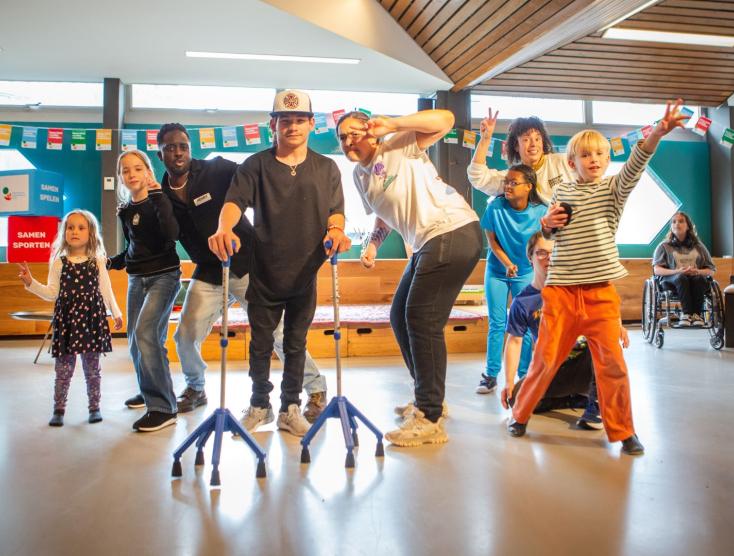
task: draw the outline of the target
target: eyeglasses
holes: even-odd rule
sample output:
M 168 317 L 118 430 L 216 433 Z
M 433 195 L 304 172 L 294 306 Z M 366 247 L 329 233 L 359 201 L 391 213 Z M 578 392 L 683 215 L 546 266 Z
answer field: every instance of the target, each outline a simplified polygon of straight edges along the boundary
M 173 153 L 177 150 L 184 152 L 188 152 L 190 149 L 190 143 L 170 143 L 168 144 L 164 144 L 160 145 L 160 150 L 161 150 L 167 153 Z
M 509 180 L 505 179 L 502 182 L 503 186 L 513 188 L 520 185 L 531 185 L 527 182 L 517 182 L 513 180 Z
M 534 254 L 538 260 L 544 260 L 548 258 L 551 254 L 552 253 L 546 250 L 539 249 L 534 252 Z

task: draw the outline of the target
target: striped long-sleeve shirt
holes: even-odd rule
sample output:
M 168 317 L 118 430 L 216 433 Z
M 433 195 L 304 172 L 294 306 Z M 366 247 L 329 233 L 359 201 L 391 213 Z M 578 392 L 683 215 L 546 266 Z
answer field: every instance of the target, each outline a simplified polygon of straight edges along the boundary
M 567 202 L 573 209 L 571 222 L 552 236 L 555 243 L 546 285 L 571 285 L 595 283 L 618 279 L 627 275 L 627 271 L 620 262 L 615 237 L 624 206 L 632 190 L 638 182 L 652 154 L 644 152 L 638 144 L 618 175 L 603 178 L 599 183 L 562 183 L 555 188 L 551 202 Z

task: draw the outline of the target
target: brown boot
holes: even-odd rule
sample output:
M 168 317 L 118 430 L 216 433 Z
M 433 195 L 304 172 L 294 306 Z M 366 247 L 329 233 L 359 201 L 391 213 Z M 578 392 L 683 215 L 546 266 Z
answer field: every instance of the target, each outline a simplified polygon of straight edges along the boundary
M 315 392 L 310 395 L 304 410 L 303 415 L 310 424 L 316 421 L 326 406 L 326 392 Z

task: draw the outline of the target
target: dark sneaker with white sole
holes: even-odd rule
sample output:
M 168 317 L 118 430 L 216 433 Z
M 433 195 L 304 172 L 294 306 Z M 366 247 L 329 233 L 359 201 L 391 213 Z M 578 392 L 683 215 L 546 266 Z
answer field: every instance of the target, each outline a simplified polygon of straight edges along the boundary
M 644 454 L 644 447 L 639 440 L 636 434 L 633 435 L 622 441 L 622 452 L 628 455 L 640 455 Z
M 53 427 L 59 427 L 63 426 L 64 412 L 62 411 L 54 411 L 51 419 L 48 424 Z
M 145 402 L 142 394 L 138 394 L 128 399 L 124 402 L 127 407 L 131 409 L 137 409 L 145 407 Z
M 479 384 L 474 391 L 478 394 L 488 394 L 494 391 L 497 386 L 497 382 L 496 377 L 489 376 L 483 373 Z
M 89 413 L 88 422 L 91 424 L 97 423 L 102 421 L 104 419 L 103 418 L 99 409 L 95 409 L 97 410 L 90 410 Z
M 200 406 L 205 405 L 208 403 L 205 391 L 197 391 L 192 388 L 187 387 L 177 399 L 177 411 L 181 413 L 189 412 Z
M 521 437 L 525 435 L 526 431 L 527 424 L 520 423 L 513 418 L 512 417 L 508 425 L 508 431 L 511 436 L 516 437 Z
M 175 424 L 177 420 L 177 414 L 175 413 L 170 414 L 154 411 L 149 411 L 141 418 L 134 423 L 132 427 L 135 430 L 141 432 L 153 432 Z

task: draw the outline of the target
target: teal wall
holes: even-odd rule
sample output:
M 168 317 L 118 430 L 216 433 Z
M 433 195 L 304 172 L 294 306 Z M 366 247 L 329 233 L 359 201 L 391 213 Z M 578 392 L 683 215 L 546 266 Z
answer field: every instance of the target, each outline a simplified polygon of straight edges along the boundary
M 64 210 L 80 207 L 90 210 L 99 218 L 101 214 L 101 154 L 94 150 L 93 132 L 89 132 L 88 151 L 70 151 L 70 137 L 65 136 L 64 148 L 58 152 L 45 149 L 46 130 L 38 129 L 38 149 L 20 149 L 22 125 L 39 127 L 86 128 L 100 127 L 93 124 L 76 124 L 53 122 L 12 122 L 13 128 L 10 148 L 16 148 L 38 168 L 62 173 L 65 177 Z M 711 193 L 708 147 L 704 141 L 663 141 L 650 163 L 650 167 L 682 203 L 681 208 L 692 216 L 702 240 L 709 247 L 711 242 Z M 340 154 L 339 146 L 335 134 L 331 132 L 311 136 L 310 147 L 324 154 Z M 650 257 L 654 248 L 664 235 L 666 230 L 662 230 L 650 245 L 619 245 L 621 257 Z M 406 256 L 402 241 L 397 233 L 392 232 L 380 250 L 380 258 L 400 258 Z M 245 145 L 243 130 L 240 126 L 237 130 L 239 144 L 237 148 L 225 149 L 219 146 L 216 151 L 255 152 L 264 148 L 264 144 L 251 146 Z M 196 126 L 186 126 L 191 128 L 192 153 L 195 158 L 205 158 L 211 150 L 201 150 Z M 473 205 L 480 217 L 486 205 L 487 196 L 475 190 L 473 194 Z M 488 162 L 489 166 L 501 169 L 508 167 L 502 159 L 496 142 L 493 156 Z M 156 175 L 160 178 L 165 170 L 154 152 L 150 152 Z M 159 125 L 128 125 L 129 129 L 158 129 Z M 569 137 L 553 136 L 554 145 L 565 145 Z M 359 245 L 346 254 L 346 258 L 358 258 Z M 145 150 L 145 134 L 139 134 L 139 148 Z M 630 153 L 627 149 L 624 155 L 614 156 L 613 160 L 624 161 Z M 221 129 L 215 129 L 217 144 L 221 145 Z M 5 260 L 4 249 L 0 249 L 0 259 Z M 267 139 L 263 130 L 263 143 Z
M 708 144 L 704 141 L 662 141 L 648 166 L 658 176 L 681 203 L 681 209 L 689 214 L 695 223 L 699 236 L 709 249 L 711 248 L 711 186 Z M 621 258 L 638 258 L 651 257 L 655 248 L 669 230 L 663 228 L 649 245 L 618 245 Z M 495 143 L 493 155 L 488 161 L 488 166 L 499 169 L 507 169 L 507 163 L 501 159 L 499 144 Z M 478 191 L 473 190 L 473 205 L 478 214 L 482 214 L 487 202 L 487 195 Z M 625 154 L 617 156 L 612 155 L 612 161 L 624 162 L 630 154 L 628 144 L 624 140 Z M 555 146 L 565 146 L 571 137 L 565 136 L 553 136 L 552 140 Z M 496 135 L 497 138 L 505 139 L 505 135 Z

